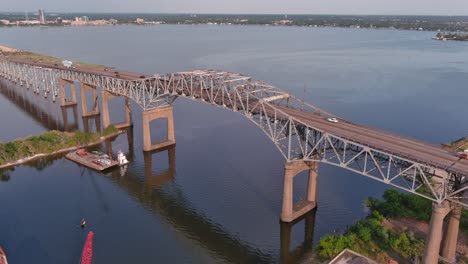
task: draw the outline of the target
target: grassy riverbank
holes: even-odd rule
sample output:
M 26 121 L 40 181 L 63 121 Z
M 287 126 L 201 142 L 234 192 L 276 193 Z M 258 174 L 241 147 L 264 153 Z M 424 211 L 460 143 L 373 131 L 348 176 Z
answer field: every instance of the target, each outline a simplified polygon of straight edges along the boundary
M 425 242 L 425 234 L 415 234 L 415 228 L 409 226 L 405 226 L 399 230 L 392 228 L 393 219 L 414 219 L 409 222 L 424 222 L 426 225 L 430 220 L 432 208 L 432 202 L 417 195 L 402 193 L 394 189 L 388 189 L 383 196 L 383 200 L 379 200 L 375 198 L 370 198 L 366 201 L 366 205 L 370 208 L 370 213 L 368 217 L 359 221 L 350 227 L 344 234 L 338 235 L 326 235 L 320 239 L 319 245 L 316 250 L 318 257 L 323 260 L 328 260 L 334 257 L 347 247 L 380 263 L 387 263 L 390 258 L 395 260 L 399 263 L 411 263 L 416 258 L 421 258 L 424 252 Z M 464 209 L 462 215 L 460 222 L 460 229 L 463 233 L 468 234 L 468 211 Z
M 468 149 L 468 137 L 464 137 L 457 140 L 451 142 L 447 144 L 443 144 L 442 147 L 448 151 L 455 152 L 460 152 L 466 150 L 464 149 Z
M 78 131 L 71 133 L 67 132 L 53 131 L 46 132 L 42 134 L 28 137 L 23 139 L 19 139 L 5 143 L 0 143 L 0 166 L 12 162 L 27 158 L 39 154 L 49 154 L 66 148 L 85 145 L 91 142 L 98 141 L 102 136 L 106 136 L 116 132 L 118 130 L 112 126 L 103 131 L 103 133 L 84 133 L 78 130 Z
M 4 46 L 0 46 L 0 54 L 2 54 L 19 58 L 37 61 L 51 62 L 56 63 L 59 65 L 63 65 L 62 64 L 63 59 L 47 55 L 31 52 L 30 51 L 18 50 Z M 73 64 L 77 66 L 82 66 L 98 68 L 104 68 L 107 66 L 96 64 L 86 63 L 74 61 Z

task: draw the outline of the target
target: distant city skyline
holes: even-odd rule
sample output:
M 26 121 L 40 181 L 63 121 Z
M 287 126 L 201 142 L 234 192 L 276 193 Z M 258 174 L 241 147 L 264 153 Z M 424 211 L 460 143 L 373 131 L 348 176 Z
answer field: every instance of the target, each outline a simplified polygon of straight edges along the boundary
M 9 2 L 8 6 L 1 7 L 0 12 L 35 12 L 39 9 L 45 9 L 47 13 L 62 12 L 123 13 L 207 13 L 234 14 L 321 14 L 356 15 L 429 15 L 452 16 L 468 16 L 468 1 L 464 0 L 395 0 L 391 1 L 385 0 L 355 0 L 351 1 L 341 0 L 291 0 L 287 1 L 271 0 L 163 0 L 156 1 L 148 0 L 102 0 L 98 1 L 90 0 L 73 1 L 69 0 L 18 0 Z

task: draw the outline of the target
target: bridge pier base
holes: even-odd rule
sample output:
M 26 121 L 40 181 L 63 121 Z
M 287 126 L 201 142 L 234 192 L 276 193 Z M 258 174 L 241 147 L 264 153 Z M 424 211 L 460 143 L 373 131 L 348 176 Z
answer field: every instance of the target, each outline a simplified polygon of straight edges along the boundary
M 443 223 L 444 219 L 449 213 L 451 209 L 449 201 L 445 201 L 440 204 L 434 203 L 432 207 L 432 213 L 429 230 L 428 237 L 427 237 L 425 250 L 423 258 L 423 263 L 428 264 L 437 264 L 439 259 L 439 255 L 442 238 Z
M 311 162 L 297 161 L 295 162 L 289 162 L 285 164 L 284 184 L 283 197 L 282 211 L 281 216 L 281 221 L 286 222 L 291 222 L 300 217 L 306 213 L 310 211 L 316 207 L 316 194 L 318 170 L 318 166 L 317 162 Z M 293 185 L 294 177 L 305 170 L 309 170 L 308 181 L 307 194 L 307 198 L 293 205 Z
M 108 101 L 112 98 L 118 96 L 109 92 L 102 90 L 101 94 L 102 102 L 102 111 L 103 125 L 104 129 L 110 126 L 111 125 L 110 118 L 108 103 Z M 126 96 L 125 101 L 125 111 L 126 121 L 121 123 L 113 124 L 116 128 L 120 129 L 128 127 L 133 125 L 131 115 L 130 100 Z
M 82 117 L 94 116 L 100 114 L 99 109 L 97 93 L 96 87 L 93 87 L 89 85 L 82 83 L 81 82 L 80 87 L 81 105 L 82 113 Z M 90 111 L 88 111 L 87 101 L 86 94 L 85 92 L 91 90 L 93 94 L 92 96 L 93 100 L 93 109 Z
M 442 242 L 442 246 L 441 257 L 450 263 L 455 263 L 455 258 L 457 246 L 458 237 L 460 220 L 461 216 L 462 206 L 457 204 L 455 204 L 449 215 L 449 219 L 445 230 L 444 237 Z
M 174 132 L 174 128 L 173 107 L 168 105 L 167 107 L 163 107 L 145 111 L 142 113 L 143 127 L 143 151 L 150 151 L 163 148 L 169 146 L 176 144 Z M 160 118 L 167 118 L 167 140 L 153 144 L 151 141 L 151 134 L 150 123 L 151 121 Z
M 60 79 L 59 82 L 59 90 L 60 102 L 60 106 L 68 106 L 75 105 L 77 104 L 75 87 L 74 86 L 74 82 L 62 79 Z M 71 92 L 71 100 L 67 100 L 67 99 L 65 96 L 65 86 L 68 84 Z

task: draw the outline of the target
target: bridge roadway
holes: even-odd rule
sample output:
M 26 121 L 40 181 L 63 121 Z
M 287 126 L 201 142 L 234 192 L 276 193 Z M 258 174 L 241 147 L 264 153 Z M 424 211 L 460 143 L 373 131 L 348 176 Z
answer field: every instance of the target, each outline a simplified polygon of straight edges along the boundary
M 334 123 L 327 121 L 325 116 L 295 108 L 292 108 L 270 102 L 275 108 L 296 119 L 310 126 L 322 131 L 369 147 L 378 150 L 424 164 L 430 165 L 446 171 L 462 175 L 468 176 L 468 160 L 460 159 L 453 154 L 441 148 L 441 147 L 408 137 L 354 123 L 341 118 L 337 118 L 340 122 Z M 2 56 L 3 58 L 14 62 L 27 64 L 47 68 L 52 68 L 106 76 L 127 80 L 143 79 L 150 76 L 141 74 L 117 70 L 111 67 L 86 65 L 77 65 L 72 69 L 65 67 L 59 62 L 40 61 L 12 56 Z M 249 101 L 250 108 L 255 107 L 256 101 Z
M 451 153 L 438 146 L 393 133 L 377 129 L 358 124 L 339 118 L 337 123 L 333 123 L 328 121 L 322 116 L 315 113 L 310 113 L 295 109 L 278 106 L 277 108 L 292 116 L 306 124 L 333 135 L 379 150 L 409 159 L 424 164 L 429 164 L 444 170 L 453 172 L 464 175 L 468 175 L 468 160 L 461 159 L 455 156 Z

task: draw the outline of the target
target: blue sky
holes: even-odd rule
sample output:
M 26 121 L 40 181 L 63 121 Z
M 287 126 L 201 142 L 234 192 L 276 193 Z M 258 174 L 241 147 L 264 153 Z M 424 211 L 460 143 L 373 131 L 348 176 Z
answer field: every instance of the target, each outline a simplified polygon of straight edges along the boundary
M 468 15 L 468 0 L 78 0 L 1 0 L 9 4 L 0 6 L 0 11 L 15 12 L 33 11 L 42 8 L 49 12 L 134 12 L 157 13 L 250 13 L 267 14 L 271 13 L 288 14 L 394 14 L 407 15 L 411 14 L 420 15 Z

